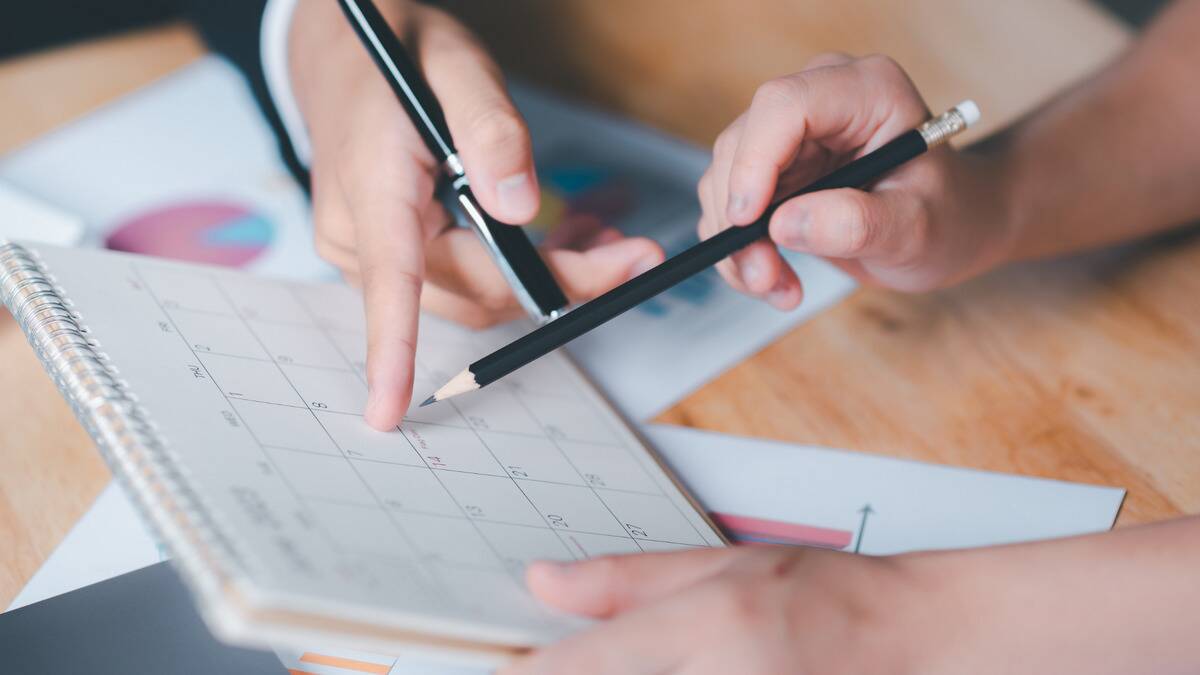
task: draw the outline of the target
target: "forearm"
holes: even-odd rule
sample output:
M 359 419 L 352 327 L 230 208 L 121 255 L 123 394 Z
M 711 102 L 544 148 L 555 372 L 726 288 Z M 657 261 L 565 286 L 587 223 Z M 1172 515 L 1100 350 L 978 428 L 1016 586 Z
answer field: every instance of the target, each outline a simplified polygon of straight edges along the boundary
M 1004 178 L 999 188 L 1007 195 L 1013 232 L 1008 258 L 1015 260 L 1045 256 L 1112 243 L 1158 232 L 1200 218 L 1200 134 L 1195 133 L 1200 114 L 1200 88 L 1194 87 L 1196 66 L 1200 61 L 1200 0 L 1183 0 L 1168 8 L 1129 52 L 1095 78 L 1062 95 L 1001 134 L 972 150 L 997 160 Z
M 945 656 L 954 664 L 978 663 L 980 672 L 991 672 L 1003 663 L 1003 672 L 1172 673 L 1200 672 L 1200 644 L 1194 640 L 1195 627 L 1200 620 L 1200 576 L 1196 572 L 1196 561 L 1200 560 L 1200 517 L 1194 517 L 1086 537 L 997 548 L 916 555 L 912 561 L 926 560 L 937 573 L 927 578 L 932 592 L 931 623 L 936 626 L 938 614 L 961 617 L 942 638 L 954 646 Z

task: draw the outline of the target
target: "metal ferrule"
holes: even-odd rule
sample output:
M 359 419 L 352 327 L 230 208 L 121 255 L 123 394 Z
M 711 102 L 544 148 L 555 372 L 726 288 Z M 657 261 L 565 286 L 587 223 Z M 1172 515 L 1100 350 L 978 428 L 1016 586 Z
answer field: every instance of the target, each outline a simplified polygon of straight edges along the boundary
M 470 223 L 480 237 L 514 293 L 515 297 L 530 317 L 543 324 L 557 317 L 557 312 L 549 316 L 544 314 L 507 259 L 500 250 L 487 226 L 485 217 L 476 203 L 465 194 L 459 193 L 457 198 Z
M 952 108 L 939 116 L 929 120 L 922 124 L 917 129 L 929 149 L 933 148 L 944 143 L 954 136 L 967 128 L 967 120 L 957 108 Z
M 465 168 L 456 153 L 447 156 L 443 163 L 443 168 L 448 175 L 453 178 L 463 177 L 465 174 Z

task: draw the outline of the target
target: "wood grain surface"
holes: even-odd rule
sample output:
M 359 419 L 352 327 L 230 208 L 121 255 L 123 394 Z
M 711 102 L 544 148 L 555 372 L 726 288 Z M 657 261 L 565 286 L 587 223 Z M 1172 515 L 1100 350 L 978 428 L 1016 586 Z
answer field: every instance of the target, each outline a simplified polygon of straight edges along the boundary
M 1010 268 L 950 290 L 917 297 L 864 288 L 663 413 L 661 420 L 709 429 L 1010 472 L 1124 486 L 1130 491 L 1120 523 L 1151 521 L 1200 509 L 1200 391 L 1199 234 L 1187 232 L 1115 251 Z M 934 109 L 971 96 L 982 104 L 988 129 L 1000 126 L 1113 58 L 1130 42 L 1126 31 L 1091 6 L 1074 0 L 1026 0 L 1008 3 L 775 0 L 684 2 L 680 0 L 553 3 L 509 0 L 502 3 L 462 3 L 455 8 L 480 33 L 509 72 L 595 105 L 633 117 L 706 145 L 743 109 L 758 82 L 795 70 L 820 51 L 887 52 L 907 67 Z M 11 318 L 0 318 L 0 594 L 6 606 L 108 480 L 107 471 L 34 358 Z M 172 26 L 0 63 L 0 152 L 13 148 L 198 57 L 203 50 L 190 30 Z

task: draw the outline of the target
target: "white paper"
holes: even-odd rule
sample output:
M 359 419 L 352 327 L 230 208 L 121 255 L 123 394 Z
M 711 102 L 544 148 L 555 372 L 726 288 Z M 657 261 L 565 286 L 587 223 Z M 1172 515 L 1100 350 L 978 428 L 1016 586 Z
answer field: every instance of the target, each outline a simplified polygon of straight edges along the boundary
M 0 239 L 24 239 L 59 245 L 73 245 L 79 243 L 84 234 L 84 226 L 81 219 L 19 190 L 0 180 Z
M 110 483 L 100 494 L 90 508 L 72 528 L 9 606 L 8 611 L 37 602 L 165 560 L 165 555 L 143 525 L 132 504 L 116 483 Z
M 150 250 L 177 255 L 211 254 L 214 261 L 234 263 L 259 273 L 296 279 L 335 278 L 334 270 L 315 255 L 306 198 L 280 160 L 274 137 L 259 111 L 243 78 L 230 64 L 216 57 L 206 57 L 49 135 L 0 158 L 0 177 L 27 193 L 83 219 L 88 228 L 87 243 L 103 246 L 105 238 L 120 230 Z
M 1111 528 L 1124 498 L 1123 489 L 993 473 L 835 450 L 738 437 L 670 426 L 650 425 L 642 431 L 706 508 L 715 512 L 777 520 L 851 533 L 849 549 L 858 544 L 862 553 L 888 554 L 920 550 L 974 547 L 1100 532 Z M 863 508 L 869 505 L 871 511 L 862 532 Z

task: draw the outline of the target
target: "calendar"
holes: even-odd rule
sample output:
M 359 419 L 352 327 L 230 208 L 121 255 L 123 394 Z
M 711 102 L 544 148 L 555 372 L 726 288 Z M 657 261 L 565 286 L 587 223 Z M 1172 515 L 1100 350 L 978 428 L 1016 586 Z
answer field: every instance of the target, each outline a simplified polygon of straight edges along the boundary
M 424 641 L 447 648 L 519 648 L 550 642 L 587 624 L 543 609 L 524 589 L 524 569 L 533 560 L 576 560 L 607 555 L 722 546 L 720 534 L 566 356 L 556 352 L 484 390 L 427 408 L 412 408 L 397 429 L 374 431 L 362 420 L 367 391 L 363 306 L 358 292 L 343 285 L 281 282 L 232 271 L 111 253 L 33 246 L 7 250 L 6 267 L 44 276 L 114 385 L 103 401 L 82 400 L 67 371 L 56 376 L 83 419 L 181 565 L 214 629 L 234 637 L 291 641 L 319 638 L 372 647 Z M 431 391 L 470 362 L 530 329 L 520 323 L 477 333 L 426 315 L 420 322 L 415 391 Z M 135 440 L 119 443 L 104 435 L 94 409 L 105 403 L 130 419 Z M 12 272 L 5 277 L 9 307 L 21 304 Z

